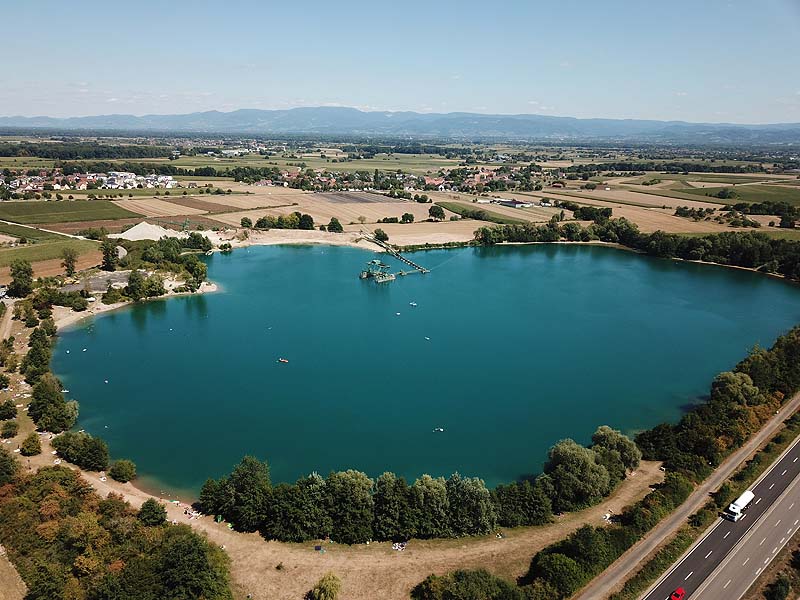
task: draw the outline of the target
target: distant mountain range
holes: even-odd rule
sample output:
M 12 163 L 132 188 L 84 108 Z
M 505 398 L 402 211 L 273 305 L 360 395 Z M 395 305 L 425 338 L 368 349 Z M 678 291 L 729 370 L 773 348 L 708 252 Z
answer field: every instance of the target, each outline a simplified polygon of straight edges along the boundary
M 177 115 L 153 115 L 137 116 L 121 114 L 64 118 L 40 117 L 0 117 L 0 129 L 44 129 L 60 131 L 91 131 L 238 134 L 259 135 L 292 134 L 325 135 L 351 135 L 429 138 L 473 139 L 544 140 L 554 141 L 601 140 L 636 141 L 659 143 L 719 144 L 800 144 L 800 123 L 754 125 L 625 119 L 583 119 L 530 114 L 500 115 L 469 113 L 429 113 L 377 111 L 367 112 L 345 107 L 303 107 L 284 110 L 243 109 L 230 112 L 211 111 Z

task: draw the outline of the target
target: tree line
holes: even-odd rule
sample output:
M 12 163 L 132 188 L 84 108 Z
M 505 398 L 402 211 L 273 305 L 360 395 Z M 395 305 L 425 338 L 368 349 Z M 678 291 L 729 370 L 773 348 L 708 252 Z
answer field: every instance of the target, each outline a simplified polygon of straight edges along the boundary
M 594 433 L 591 446 L 584 447 L 569 439 L 558 442 L 550 450 L 543 474 L 535 479 L 512 483 L 488 490 L 481 479 L 454 474 L 447 479 L 423 475 L 411 484 L 389 471 L 374 480 L 358 471 L 331 472 L 326 479 L 314 473 L 291 484 L 272 485 L 268 465 L 253 457 L 245 457 L 229 475 L 216 480 L 210 479 L 203 485 L 197 505 L 202 512 L 221 516 L 238 531 L 258 531 L 265 539 L 294 542 L 327 538 L 349 544 L 378 540 L 404 541 L 413 538 L 436 538 L 486 534 L 501 526 L 537 525 L 550 521 L 553 511 L 576 510 L 599 502 L 623 480 L 627 470 L 637 468 L 641 456 L 633 441 L 605 425 Z
M 777 273 L 794 280 L 800 280 L 800 242 L 786 239 L 774 239 L 763 233 L 734 231 L 691 237 L 657 231 L 649 234 L 640 233 L 635 223 L 622 218 L 594 222 L 586 228 L 577 223 L 536 225 L 528 223 L 479 228 L 475 233 L 474 239 L 480 244 L 489 245 L 505 242 L 555 242 L 563 239 L 583 242 L 595 240 L 620 244 L 657 257 L 709 262 L 750 268 L 769 273 Z
M 629 172 L 633 171 L 638 172 L 653 171 L 671 173 L 682 173 L 687 174 L 691 172 L 714 173 L 759 173 L 764 172 L 764 168 L 759 164 L 739 164 L 735 165 L 717 164 L 709 162 L 675 161 L 646 161 L 617 161 L 601 163 L 572 165 L 563 169 L 566 173 L 600 172 L 598 171 Z
M 129 144 L 125 145 L 106 145 L 93 142 L 75 142 L 41 143 L 22 142 L 18 143 L 0 143 L 0 157 L 35 157 L 60 160 L 104 159 L 153 158 L 169 157 L 173 149 L 167 147 Z

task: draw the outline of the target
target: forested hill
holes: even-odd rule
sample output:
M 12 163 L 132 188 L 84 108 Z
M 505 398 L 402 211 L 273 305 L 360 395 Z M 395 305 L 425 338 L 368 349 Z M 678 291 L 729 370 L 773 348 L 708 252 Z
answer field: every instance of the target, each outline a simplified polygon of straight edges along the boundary
M 273 134 L 408 135 L 420 137 L 564 140 L 636 140 L 650 142 L 698 144 L 749 144 L 800 143 L 800 123 L 784 124 L 749 125 L 625 119 L 583 119 L 530 114 L 500 115 L 469 113 L 426 113 L 377 111 L 367 112 L 345 107 L 303 107 L 285 110 L 267 110 L 245 109 L 228 112 L 213 111 L 174 115 L 108 115 L 64 118 L 0 116 L 0 129 L 45 129 L 58 130 L 195 132 Z

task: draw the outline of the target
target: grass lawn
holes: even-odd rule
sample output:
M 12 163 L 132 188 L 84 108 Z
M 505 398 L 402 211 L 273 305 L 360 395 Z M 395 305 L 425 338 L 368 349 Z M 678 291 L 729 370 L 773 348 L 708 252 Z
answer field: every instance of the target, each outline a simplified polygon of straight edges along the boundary
M 9 266 L 14 260 L 21 259 L 27 260 L 32 263 L 40 261 L 61 258 L 61 254 L 64 248 L 70 247 L 75 249 L 79 255 L 98 248 L 98 242 L 71 239 L 58 236 L 53 236 L 59 238 L 53 240 L 10 248 L 0 248 L 0 268 Z
M 730 204 L 734 204 L 740 202 L 754 203 L 766 201 L 779 201 L 786 202 L 795 206 L 800 206 L 800 189 L 790 187 L 770 185 L 749 185 L 735 187 L 736 196 L 735 198 L 724 200 L 713 198 L 707 198 L 706 194 L 713 196 L 723 188 L 685 189 L 681 193 L 689 194 L 713 201 Z
M 84 201 L 9 201 L 0 203 L 0 219 L 26 224 L 37 223 L 41 224 L 80 221 L 108 220 L 139 217 L 139 214 L 123 209 L 106 200 L 86 200 Z

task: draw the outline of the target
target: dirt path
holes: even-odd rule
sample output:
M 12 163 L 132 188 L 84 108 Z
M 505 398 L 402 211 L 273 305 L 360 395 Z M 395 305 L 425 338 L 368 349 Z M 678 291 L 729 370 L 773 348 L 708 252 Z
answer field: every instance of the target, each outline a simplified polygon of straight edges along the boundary
M 27 592 L 27 588 L 14 567 L 8 559 L 3 550 L 0 550 L 0 600 L 22 600 Z
M 788 402 L 743 446 L 731 455 L 699 486 L 695 490 L 685 502 L 646 536 L 630 549 L 578 594 L 572 597 L 576 600 L 593 600 L 607 597 L 614 591 L 623 585 L 627 579 L 650 553 L 681 528 L 690 515 L 698 511 L 708 500 L 709 494 L 715 490 L 738 469 L 741 464 L 748 459 L 782 427 L 783 422 L 800 409 L 800 393 Z
M 1 546 L 0 547 L 0 600 L 22 600 L 27 592 L 27 588 L 14 567 L 10 562 Z M 6 311 L 0 319 L 0 340 L 6 339 L 11 333 L 13 310 L 13 301 L 6 301 Z

